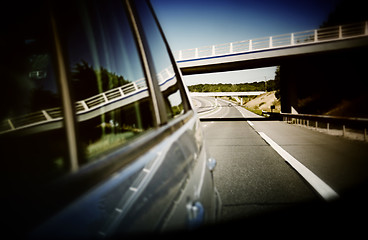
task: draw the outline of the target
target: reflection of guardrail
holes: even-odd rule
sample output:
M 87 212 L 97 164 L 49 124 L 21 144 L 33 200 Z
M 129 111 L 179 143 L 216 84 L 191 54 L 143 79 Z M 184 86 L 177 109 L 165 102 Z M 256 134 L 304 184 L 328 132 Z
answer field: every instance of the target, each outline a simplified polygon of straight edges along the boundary
M 278 113 L 266 112 L 271 118 L 285 121 L 289 123 L 303 125 L 317 129 L 324 129 L 328 132 L 334 130 L 340 130 L 342 136 L 346 136 L 349 132 L 353 132 L 361 135 L 364 141 L 368 141 L 367 129 L 368 129 L 368 118 L 362 118 L 342 117 L 321 115 L 301 114 Z
M 132 82 L 96 95 L 84 100 L 78 101 L 75 103 L 76 113 L 80 114 L 84 112 L 99 108 L 110 103 L 133 95 L 137 92 L 142 90 L 147 89 L 146 83 L 144 77 L 134 82 Z M 60 106 L 55 108 L 47 109 L 23 115 L 24 116 L 14 117 L 1 122 L 0 127 L 0 134 L 6 132 L 19 129 L 33 126 L 50 122 L 60 121 L 62 118 L 62 112 Z
M 141 89 L 146 88 L 145 81 L 144 77 L 134 82 L 129 83 L 117 88 L 112 89 L 107 91 L 91 97 L 87 99 L 76 102 L 76 112 L 79 113 L 84 111 L 88 111 L 94 108 L 100 108 L 101 106 L 106 104 L 114 100 L 115 101 L 119 99 L 132 94 L 136 92 Z
M 174 54 L 177 61 L 183 61 L 191 59 L 195 59 L 218 56 L 229 54 L 246 52 L 250 52 L 262 49 L 270 49 L 280 47 L 284 47 L 305 44 L 316 43 L 328 41 L 335 41 L 348 38 L 359 37 L 368 35 L 368 21 L 363 22 L 323 28 L 292 33 L 266 37 L 242 41 L 228 43 L 209 46 L 205 46 L 197 48 L 176 51 Z
M 77 115 L 92 111 L 103 107 L 113 102 L 116 102 L 134 95 L 137 93 L 147 90 L 146 79 L 142 78 L 135 81 L 113 89 L 104 92 L 83 100 L 77 101 L 75 104 L 75 108 Z M 10 118 L 1 122 L 0 125 L 0 134 L 15 130 L 34 126 L 46 123 L 56 122 L 62 120 L 63 115 L 60 107 L 56 107 L 35 112 L 16 117 Z M 171 82 L 174 78 L 175 74 L 171 65 L 170 67 L 166 68 L 157 74 L 160 86 L 164 88 L 171 84 L 176 84 Z M 95 116 L 93 114 L 89 116 Z M 88 119 L 87 117 L 82 119 Z

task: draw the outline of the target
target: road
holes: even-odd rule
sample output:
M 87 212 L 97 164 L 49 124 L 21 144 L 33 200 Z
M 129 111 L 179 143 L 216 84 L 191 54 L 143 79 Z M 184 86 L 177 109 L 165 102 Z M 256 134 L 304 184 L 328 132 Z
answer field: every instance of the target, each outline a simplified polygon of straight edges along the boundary
M 335 227 L 345 227 L 354 223 L 354 229 L 359 227 L 368 212 L 367 184 L 368 180 L 368 144 L 364 142 L 351 140 L 341 137 L 329 135 L 280 121 L 270 121 L 225 100 L 206 97 L 193 97 L 192 101 L 200 117 L 210 154 L 217 160 L 217 166 L 214 173 L 215 182 L 221 196 L 223 205 L 221 219 L 233 232 L 236 225 L 236 230 L 243 231 L 257 229 L 261 226 L 305 227 L 321 231 L 325 230 L 325 226 L 331 224 Z M 243 122 L 238 120 L 244 118 Z

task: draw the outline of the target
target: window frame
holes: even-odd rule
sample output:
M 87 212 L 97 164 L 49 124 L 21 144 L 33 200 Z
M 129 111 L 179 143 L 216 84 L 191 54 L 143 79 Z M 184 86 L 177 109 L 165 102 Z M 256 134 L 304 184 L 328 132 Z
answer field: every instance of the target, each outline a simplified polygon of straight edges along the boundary
M 188 92 L 186 88 L 183 83 L 184 83 L 183 78 L 181 71 L 178 66 L 175 58 L 172 52 L 170 47 L 163 30 L 158 19 L 156 14 L 150 1 L 148 0 L 147 4 L 153 16 L 155 23 L 156 24 L 158 28 L 165 45 L 167 51 L 174 70 L 176 77 L 178 80 L 178 84 L 180 92 L 183 102 L 184 111 L 187 112 L 192 110 L 190 103 Z
M 34 201 L 44 203 L 45 213 L 38 216 L 36 220 L 32 222 L 30 227 L 34 227 L 51 217 L 81 196 L 90 190 L 113 176 L 113 174 L 123 169 L 129 165 L 141 166 L 141 162 L 135 161 L 139 158 L 145 155 L 152 149 L 194 117 L 194 112 L 186 106 L 187 102 L 186 98 L 182 96 L 186 112 L 168 123 L 164 122 L 165 118 L 161 118 L 160 111 L 167 117 L 165 106 L 160 106 L 157 102 L 157 97 L 162 95 L 157 83 L 156 86 L 151 77 L 151 70 L 149 66 L 143 46 L 141 33 L 138 29 L 129 0 L 125 0 L 121 2 L 126 7 L 130 28 L 132 29 L 134 38 L 138 47 L 138 53 L 141 59 L 143 70 L 146 78 L 152 105 L 156 104 L 154 111 L 156 121 L 153 128 L 122 147 L 108 152 L 96 161 L 83 165 L 79 165 L 79 161 L 82 157 L 80 153 L 78 130 L 78 124 L 74 100 L 71 90 L 71 79 L 67 56 L 67 51 L 66 46 L 60 35 L 61 31 L 57 11 L 57 3 L 52 3 L 48 4 L 50 25 L 51 28 L 49 38 L 51 43 L 52 49 L 51 53 L 55 70 L 55 78 L 58 84 L 61 98 L 63 119 L 62 122 L 66 136 L 66 140 L 69 169 L 65 174 L 42 187 L 34 186 Z M 168 50 L 178 82 L 182 81 L 180 73 L 170 51 Z M 38 211 L 38 209 L 30 209 L 30 211 Z M 181 95 L 185 95 L 181 89 Z
M 183 103 L 185 113 L 171 121 L 167 121 L 166 109 L 163 101 L 163 97 L 158 83 L 152 77 L 153 70 L 152 65 L 152 58 L 149 51 L 148 46 L 144 44 L 144 36 L 138 22 L 139 20 L 130 0 L 121 1 L 126 10 L 129 22 L 142 64 L 148 87 L 150 96 L 153 106 L 154 115 L 153 117 L 155 121 L 153 129 L 149 130 L 144 134 L 131 142 L 115 150 L 110 151 L 101 156 L 99 160 L 80 166 L 78 160 L 81 158 L 78 134 L 77 120 L 75 106 L 70 88 L 71 84 L 71 78 L 67 63 L 66 54 L 67 50 L 59 38 L 58 23 L 51 11 L 52 22 L 53 43 L 55 47 L 56 71 L 56 77 L 59 82 L 64 112 L 64 122 L 67 135 L 69 154 L 72 158 L 69 159 L 71 166 L 70 173 L 62 177 L 56 183 L 58 191 L 57 196 L 62 195 L 65 203 L 74 199 L 109 177 L 115 172 L 120 170 L 129 165 L 134 163 L 136 159 L 146 154 L 151 148 L 155 146 L 182 126 L 194 116 L 194 113 L 190 106 L 188 98 L 184 87 L 182 83 L 182 76 L 174 58 L 151 5 L 147 2 L 149 8 L 153 15 L 155 22 L 159 29 L 175 73 L 179 83 L 179 88 Z
M 71 75 L 69 67 L 68 69 L 67 50 L 65 44 L 60 38 L 58 22 L 56 11 L 58 7 L 52 6 L 51 10 L 52 32 L 52 39 L 54 47 L 54 53 L 56 61 L 56 77 L 60 86 L 61 97 L 63 105 L 64 112 L 63 112 L 65 129 L 67 133 L 67 143 L 70 157 L 69 162 L 71 166 L 70 171 L 55 184 L 64 191 L 68 193 L 68 185 L 72 185 L 78 191 L 73 191 L 75 196 L 69 196 L 72 198 L 81 194 L 101 181 L 109 177 L 115 172 L 121 169 L 125 166 L 132 163 L 138 157 L 145 154 L 150 148 L 154 146 L 157 137 L 154 133 L 160 123 L 157 117 L 158 113 L 158 109 L 155 105 L 155 92 L 152 91 L 152 81 L 150 81 L 150 76 L 145 68 L 143 53 L 139 50 L 140 36 L 134 31 L 135 23 L 131 21 L 131 13 L 128 6 L 122 0 L 122 3 L 126 9 L 128 21 L 135 41 L 138 49 L 138 54 L 142 63 L 143 72 L 147 82 L 149 93 L 149 97 L 152 102 L 153 108 L 154 120 L 153 129 L 149 130 L 144 134 L 126 145 L 114 150 L 109 151 L 97 158 L 98 160 L 81 166 L 80 161 L 83 157 L 80 152 L 81 148 L 78 133 L 78 123 L 73 95 L 71 91 Z M 120 160 L 124 157 L 124 161 Z
M 189 97 L 185 88 L 183 84 L 183 80 L 181 72 L 178 67 L 174 56 L 171 51 L 169 44 L 167 40 L 153 8 L 149 0 L 125 0 L 129 6 L 132 12 L 132 16 L 135 20 L 136 25 L 138 33 L 140 36 L 142 46 L 141 53 L 146 60 L 148 72 L 150 76 L 150 80 L 153 81 L 155 94 L 157 98 L 158 102 L 160 121 L 161 125 L 168 123 L 168 119 L 163 95 L 158 83 L 154 66 L 154 59 L 152 55 L 151 50 L 148 43 L 149 39 L 146 38 L 141 21 L 140 21 L 138 12 L 135 6 L 141 4 L 146 4 L 154 19 L 154 23 L 157 27 L 159 31 L 161 37 L 165 46 L 165 49 L 169 57 L 170 62 L 173 67 L 178 86 L 178 90 L 180 91 L 180 95 L 183 102 L 183 107 L 185 113 L 192 110 L 190 103 Z

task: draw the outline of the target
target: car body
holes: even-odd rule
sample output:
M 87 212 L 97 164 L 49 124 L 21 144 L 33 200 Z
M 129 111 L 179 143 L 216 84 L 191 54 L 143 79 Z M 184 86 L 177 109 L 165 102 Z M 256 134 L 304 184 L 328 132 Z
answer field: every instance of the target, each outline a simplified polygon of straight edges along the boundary
M 138 233 L 157 233 L 192 229 L 215 222 L 221 210 L 221 201 L 212 178 L 216 161 L 209 156 L 197 115 L 192 107 L 188 91 L 149 1 L 94 0 L 90 1 L 33 1 L 20 4 L 7 3 L 4 9 L 15 14 L 5 24 L 2 39 L 2 56 L 7 64 L 2 68 L 5 90 L 1 97 L 0 132 L 1 153 L 5 157 L 1 171 L 3 226 L 7 234 L 29 238 L 107 238 Z

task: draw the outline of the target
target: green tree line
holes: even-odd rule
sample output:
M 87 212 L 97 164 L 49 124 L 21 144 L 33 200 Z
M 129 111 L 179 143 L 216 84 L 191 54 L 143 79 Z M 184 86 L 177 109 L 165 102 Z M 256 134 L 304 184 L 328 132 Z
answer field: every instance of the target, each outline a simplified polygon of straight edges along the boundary
M 279 90 L 279 82 L 276 78 L 276 80 L 272 80 L 256 82 L 249 83 L 231 84 L 200 84 L 188 86 L 189 91 L 192 92 L 238 92 L 259 91 L 266 91 L 264 90 L 270 91 Z
M 130 82 L 122 76 L 110 72 L 105 68 L 101 66 L 99 69 L 95 69 L 85 61 L 83 59 L 81 62 L 76 64 L 73 69 L 72 74 L 72 84 L 75 91 L 75 96 L 76 100 L 82 100 L 90 97 L 102 92 L 104 92 L 117 87 L 122 86 Z

